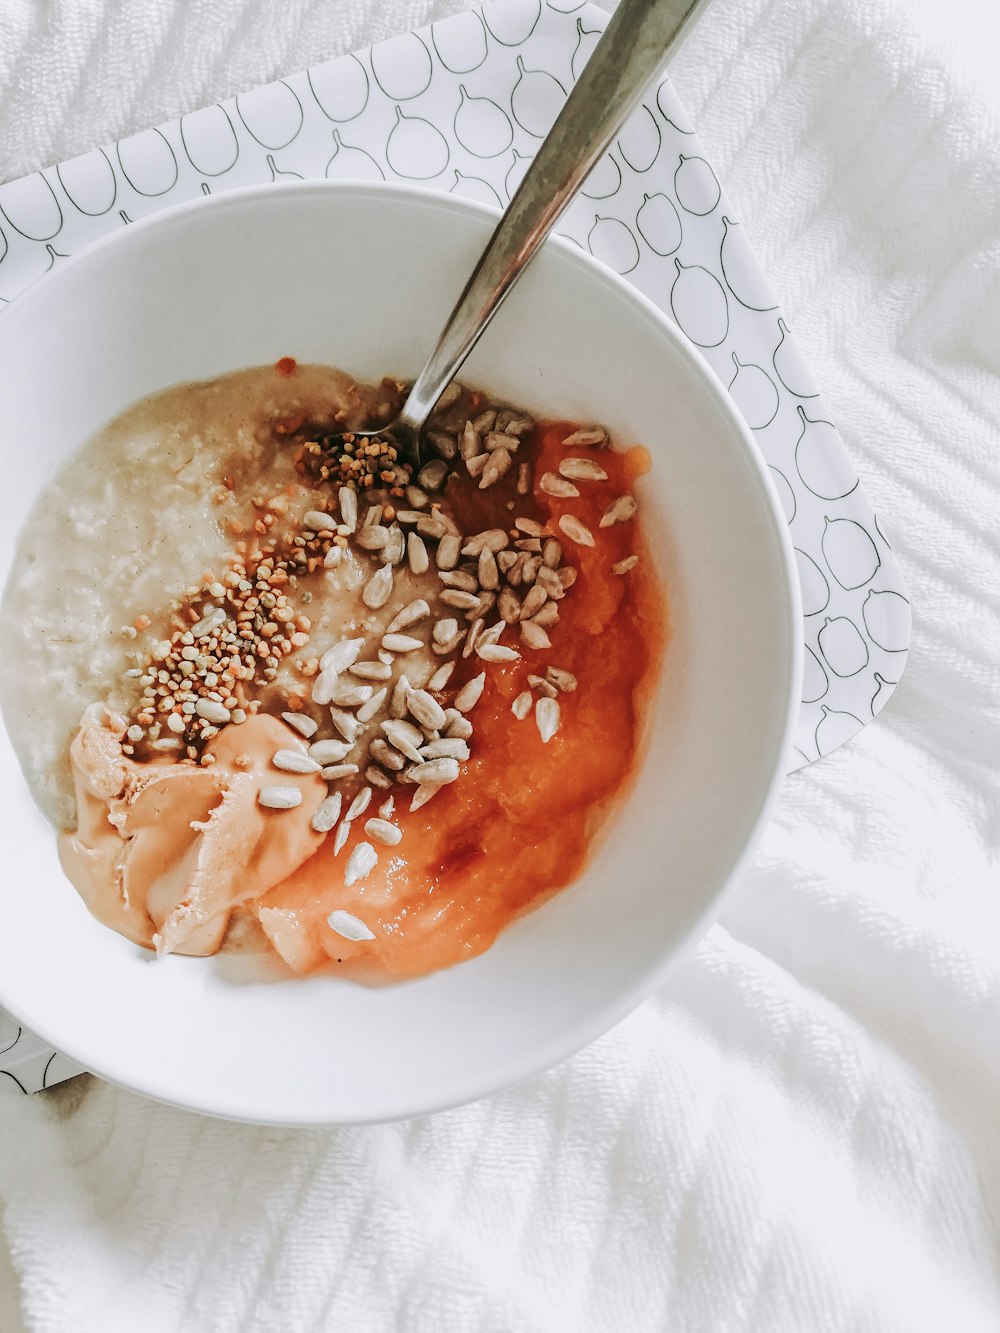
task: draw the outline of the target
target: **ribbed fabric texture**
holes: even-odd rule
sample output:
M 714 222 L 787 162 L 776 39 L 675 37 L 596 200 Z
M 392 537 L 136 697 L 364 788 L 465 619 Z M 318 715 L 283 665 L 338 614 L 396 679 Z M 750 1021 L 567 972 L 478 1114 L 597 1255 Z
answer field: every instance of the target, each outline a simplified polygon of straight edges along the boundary
M 898 550 L 914 602 L 914 642 L 906 675 L 882 716 L 851 745 L 791 780 L 756 863 L 723 919 L 653 1001 L 565 1067 L 489 1101 L 422 1122 L 362 1130 L 283 1132 L 229 1126 L 163 1108 L 90 1080 L 39 1098 L 0 1097 L 1 1328 L 56 1333 L 295 1330 L 520 1333 L 936 1333 L 1000 1328 L 997 1234 L 1000 1182 L 1000 537 L 1000 177 L 997 124 L 920 35 L 901 0 L 717 0 L 674 65 L 674 75 Z M 58 3 L 19 0 L 0 10 L 0 180 L 214 99 L 461 7 L 385 0 L 378 3 Z

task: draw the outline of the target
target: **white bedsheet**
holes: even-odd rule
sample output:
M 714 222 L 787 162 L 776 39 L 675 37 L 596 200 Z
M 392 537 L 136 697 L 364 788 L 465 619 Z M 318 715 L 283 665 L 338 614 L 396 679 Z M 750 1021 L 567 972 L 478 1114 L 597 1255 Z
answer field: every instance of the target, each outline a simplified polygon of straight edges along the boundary
M 903 0 L 717 0 L 672 71 L 900 553 L 916 611 L 909 668 L 883 715 L 847 748 L 791 779 L 754 869 L 720 923 L 656 998 L 596 1045 L 547 1076 L 480 1104 L 422 1122 L 364 1130 L 289 1132 L 230 1126 L 159 1107 L 91 1080 L 36 1098 L 0 1096 L 0 1329 L 84 1333 L 346 1329 L 721 1333 L 991 1332 L 999 1327 L 998 1215 L 1000 1180 L 1000 126 Z M 423 0 L 336 3 L 148 0 L 140 5 L 9 0 L 0 10 L 0 180 L 462 6 Z

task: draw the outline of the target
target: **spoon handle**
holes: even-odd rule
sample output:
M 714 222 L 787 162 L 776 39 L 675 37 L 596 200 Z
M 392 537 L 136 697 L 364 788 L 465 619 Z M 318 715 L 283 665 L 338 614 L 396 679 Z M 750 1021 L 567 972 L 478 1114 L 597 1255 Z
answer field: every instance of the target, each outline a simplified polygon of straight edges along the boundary
M 418 436 L 435 403 L 463 363 L 526 266 L 679 42 L 683 39 L 706 0 L 622 0 L 491 237 L 426 364 L 410 391 L 398 420 Z

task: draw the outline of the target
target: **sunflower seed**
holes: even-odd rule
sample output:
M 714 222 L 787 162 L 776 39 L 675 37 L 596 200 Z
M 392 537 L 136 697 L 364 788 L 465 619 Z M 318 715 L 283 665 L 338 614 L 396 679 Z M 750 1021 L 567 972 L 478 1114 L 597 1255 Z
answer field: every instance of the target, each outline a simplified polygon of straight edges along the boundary
M 409 532 L 407 539 L 407 554 L 409 567 L 412 573 L 419 575 L 425 573 L 429 566 L 429 559 L 425 544 L 420 536 L 414 532 Z
M 387 695 L 387 687 L 383 687 L 374 693 L 370 699 L 359 708 L 356 715 L 359 722 L 367 723 L 374 717 L 381 707 Z
M 571 693 L 577 689 L 578 683 L 576 676 L 572 673 L 559 667 L 549 666 L 546 673 L 547 678 L 560 692 Z
M 333 765 L 341 763 L 353 747 L 353 742 L 328 739 L 312 742 L 309 748 L 309 757 L 322 766 Z
M 221 725 L 229 722 L 231 717 L 230 711 L 222 704 L 213 700 L 205 698 L 198 698 L 195 703 L 195 713 L 200 717 L 213 724 Z
M 512 464 L 512 454 L 503 448 L 498 448 L 488 456 L 488 460 L 481 473 L 479 489 L 483 490 L 489 488 L 502 478 L 509 471 Z
M 400 610 L 386 627 L 386 633 L 394 633 L 420 621 L 430 615 L 430 609 L 427 602 L 422 599 L 416 599 Z
M 391 665 L 379 661 L 359 662 L 349 668 L 349 673 L 363 680 L 385 681 L 389 679 L 392 674 Z
M 342 561 L 343 553 L 342 548 L 336 545 L 332 545 L 324 558 L 323 562 L 324 568 L 330 569 L 338 567 Z
M 491 456 L 485 452 L 467 460 L 466 465 L 466 469 L 470 477 L 477 479 L 482 476 Z
M 345 741 L 353 745 L 361 729 L 361 725 L 353 714 L 336 708 L 331 708 L 330 713 L 333 724 Z
M 530 585 L 535 582 L 538 572 L 542 565 L 541 557 L 534 555 L 526 555 L 521 572 L 522 584 Z
M 530 493 L 531 485 L 531 465 L 526 462 L 519 464 L 516 487 L 517 493 L 522 496 L 526 496 Z
M 396 826 L 381 818 L 370 818 L 365 825 L 365 832 L 376 841 L 388 846 L 398 845 L 402 838 L 402 831 Z
M 382 723 L 381 727 L 389 743 L 408 758 L 420 763 L 419 747 L 424 743 L 424 737 L 418 728 L 404 720 L 396 719 L 391 719 Z
M 436 553 L 436 565 L 439 570 L 453 570 L 458 563 L 461 543 L 459 538 L 449 535 L 442 535 Z
M 334 838 L 333 851 L 333 855 L 337 856 L 347 841 L 350 835 L 351 826 L 349 821 L 344 821 L 339 824 Z
M 331 702 L 339 708 L 356 708 L 365 703 L 372 697 L 373 687 L 366 685 L 355 685 L 348 682 L 338 682 L 333 694 Z
M 381 818 L 388 820 L 392 815 L 394 811 L 395 801 L 394 797 L 390 795 L 379 808 L 379 814 Z
M 542 550 L 542 542 L 537 538 L 524 538 L 516 540 L 514 544 L 517 550 L 531 554 L 539 554 Z
M 557 623 L 560 617 L 558 607 L 554 601 L 549 601 L 531 618 L 534 624 L 547 628 Z
M 418 523 L 420 519 L 423 515 L 416 509 L 398 510 L 395 517 L 399 523 L 408 526 L 412 526 Z
M 557 572 L 557 576 L 561 586 L 565 592 L 577 582 L 578 572 L 576 568 L 571 566 L 561 566 Z
M 547 472 L 540 478 L 539 485 L 540 489 L 547 494 L 562 498 L 573 498 L 579 496 L 579 489 L 569 481 L 563 479 L 551 472 Z
M 428 491 L 439 491 L 444 483 L 449 471 L 447 463 L 442 460 L 432 460 L 424 465 L 418 474 L 418 482 Z
M 392 780 L 378 768 L 373 765 L 367 768 L 365 774 L 366 780 L 374 787 L 384 790 L 390 789 L 392 785 Z
M 593 547 L 595 543 L 592 533 L 581 521 L 571 514 L 565 513 L 559 517 L 558 524 L 561 531 L 571 540 L 581 545 Z
M 388 651 L 398 654 L 406 654 L 416 650 L 424 645 L 421 639 L 406 635 L 393 633 L 386 633 L 381 640 L 382 647 Z
M 498 644 L 477 644 L 476 653 L 482 660 L 489 663 L 512 662 L 520 659 L 520 653 L 515 649 Z
M 612 572 L 617 575 L 623 575 L 637 566 L 639 560 L 638 556 L 633 554 L 619 561 L 612 565 Z
M 392 565 L 384 564 L 374 573 L 365 586 L 362 592 L 363 604 L 371 609 L 379 609 L 387 602 L 392 592 L 393 584 Z
M 551 648 L 551 640 L 545 628 L 539 625 L 534 620 L 523 620 L 520 624 L 520 635 L 527 646 L 535 650 Z
M 454 707 L 462 714 L 469 712 L 479 700 L 484 690 L 486 677 L 485 672 L 481 673 L 467 682 L 459 691 L 454 700 Z
M 195 624 L 191 626 L 189 631 L 195 640 L 208 637 L 223 625 L 227 620 L 226 612 L 220 607 L 212 607 L 207 614 Z M 166 650 L 169 651 L 169 643 Z
M 470 739 L 473 733 L 473 728 L 470 720 L 455 709 L 450 709 L 445 711 L 448 715 L 448 722 L 444 734 L 445 738 L 466 740 Z
M 476 642 L 476 648 L 488 644 L 496 644 L 500 639 L 504 631 L 507 627 L 507 623 L 502 619 L 489 628 L 481 632 Z
M 415 812 L 430 801 L 437 793 L 441 789 L 440 785 L 434 785 L 428 784 L 426 785 L 418 786 L 412 798 L 409 808 L 411 812 Z
M 553 698 L 542 697 L 537 700 L 535 707 L 535 718 L 537 727 L 543 743 L 547 743 L 557 732 L 560 722 L 560 711 L 558 702 Z
M 625 494 L 614 500 L 606 509 L 600 521 L 600 527 L 604 528 L 625 522 L 634 517 L 638 510 L 637 501 L 629 494 Z
M 564 448 L 604 446 L 607 442 L 607 434 L 604 429 L 595 427 L 577 430 L 565 438 L 562 443 Z
M 304 529 L 319 533 L 333 531 L 337 528 L 337 520 L 329 514 L 321 511 L 309 510 L 302 515 L 300 526 Z
M 499 573 L 495 555 L 492 551 L 487 548 L 480 553 L 478 563 L 478 581 L 481 588 L 488 590 L 496 590 L 499 586 Z
M 524 598 L 521 609 L 521 618 L 526 621 L 534 617 L 544 605 L 548 599 L 548 594 L 545 588 L 537 582 L 530 586 Z
M 446 589 L 441 595 L 441 600 L 447 605 L 463 610 L 477 609 L 480 604 L 480 598 L 473 594 L 460 589 Z
M 258 803 L 263 807 L 275 809 L 289 809 L 297 807 L 303 799 L 301 790 L 297 786 L 271 784 L 260 787 L 258 795 Z
M 558 692 L 557 688 L 549 681 L 545 678 L 535 674 L 529 674 L 527 679 L 530 686 L 540 694 L 546 697 L 553 698 L 557 696 Z
M 442 571 L 438 575 L 441 582 L 448 588 L 455 588 L 474 593 L 478 591 L 478 583 L 475 577 L 463 570 Z
M 311 692 L 311 697 L 314 702 L 322 706 L 330 703 L 337 688 L 338 682 L 338 675 L 335 670 L 321 672 L 314 681 Z
M 459 448 L 462 459 L 467 462 L 481 453 L 481 445 L 479 435 L 472 421 L 466 421 L 459 444 Z
M 457 780 L 459 776 L 459 762 L 453 758 L 440 758 L 416 765 L 407 770 L 412 780 L 421 785 L 427 783 L 437 786 Z
M 271 762 L 274 768 L 286 772 L 305 774 L 319 772 L 322 765 L 301 750 L 280 749 L 272 755 Z
M 499 593 L 497 606 L 503 619 L 507 624 L 514 624 L 519 620 L 521 612 L 520 602 L 517 596 L 510 587 L 504 587 Z
M 550 569 L 557 569 L 562 559 L 562 548 L 560 543 L 554 538 L 548 538 L 543 545 L 542 555 L 544 565 Z
M 383 738 L 377 738 L 371 742 L 370 755 L 376 762 L 384 767 L 393 771 L 399 771 L 403 768 L 405 761 L 404 756 L 392 747 Z
M 285 712 L 280 715 L 285 722 L 302 736 L 307 739 L 311 738 L 318 728 L 318 724 L 308 714 L 289 712 Z
M 345 866 L 344 877 L 344 883 L 346 887 L 350 887 L 356 882 L 365 878 L 371 873 L 377 863 L 378 858 L 374 847 L 366 842 L 360 842 L 352 851 Z
M 509 543 L 507 531 L 497 528 L 481 531 L 468 539 L 462 548 L 462 554 L 468 557 L 477 558 L 483 549 L 489 549 L 495 554 L 505 549 Z
M 517 554 L 516 558 L 507 571 L 506 574 L 508 584 L 512 586 L 521 586 L 523 579 L 523 574 L 524 566 L 528 557 L 526 553 L 521 552 Z
M 417 523 L 417 530 L 420 535 L 437 540 L 443 538 L 448 532 L 447 524 L 439 517 L 423 515 Z
M 517 451 L 520 442 L 517 437 L 498 431 L 491 431 L 486 434 L 484 441 L 485 449 L 489 452 L 494 452 L 502 449 L 511 454 Z
M 484 624 L 483 618 L 479 617 L 474 620 L 467 631 L 465 644 L 463 645 L 462 656 L 464 660 L 469 657 L 475 649 L 479 636 Z
M 533 697 L 530 691 L 524 691 L 516 697 L 511 706 L 511 710 L 514 715 L 519 721 L 523 721 L 531 710 L 533 702 Z
M 343 524 L 352 532 L 356 531 L 358 515 L 357 493 L 349 486 L 341 485 L 337 497 Z
M 454 460 L 458 452 L 455 437 L 442 431 L 429 430 L 426 437 L 435 450 L 439 454 L 440 458 L 449 461 Z
M 452 758 L 458 761 L 468 760 L 470 754 L 468 746 L 465 740 L 460 738 L 442 738 L 430 742 L 422 748 L 420 752 L 425 761 L 441 758 Z
M 436 670 L 428 681 L 426 687 L 428 691 L 441 691 L 446 687 L 455 668 L 455 661 L 445 663 Z
M 381 525 L 372 525 L 363 528 L 356 538 L 357 545 L 362 549 L 369 552 L 375 552 L 383 549 L 389 541 L 389 528 Z
M 415 510 L 420 510 L 426 508 L 429 503 L 429 495 L 419 486 L 411 484 L 405 487 L 406 498 L 411 507 Z
M 330 671 L 339 673 L 352 666 L 357 660 L 364 645 L 364 639 L 359 637 L 354 639 L 344 639 L 323 653 L 319 662 L 320 672 Z
M 514 522 L 515 528 L 529 537 L 541 537 L 545 536 L 545 526 L 535 520 L 525 517 L 517 517 Z
M 339 791 L 325 797 L 311 818 L 311 826 L 314 831 L 321 833 L 327 833 L 336 825 L 340 817 L 342 805 L 342 795 Z
M 562 477 L 571 480 L 595 481 L 596 482 L 608 480 L 608 475 L 602 467 L 591 459 L 579 458 L 565 458 L 560 462 L 558 470 Z
M 359 770 L 358 764 L 343 763 L 324 767 L 322 771 L 322 777 L 327 781 L 334 781 L 346 777 L 352 776 L 357 774 Z
M 397 719 L 403 719 L 407 711 L 407 699 L 409 692 L 412 687 L 406 675 L 402 673 L 397 680 L 390 702 L 390 714 Z
M 390 530 L 389 539 L 380 555 L 380 559 L 386 564 L 394 566 L 400 564 L 403 558 L 405 547 L 405 540 L 402 530 L 398 525 L 394 524 Z
M 408 697 L 408 708 L 410 713 L 421 726 L 433 729 L 437 729 L 445 725 L 446 720 L 444 711 L 427 691 L 418 689 L 411 691 Z
M 351 803 L 346 813 L 345 818 L 347 821 L 351 821 L 358 817 L 366 810 L 372 799 L 372 791 L 370 787 L 364 786 L 358 791 Z
M 373 940 L 375 936 L 368 926 L 357 917 L 343 909 L 336 909 L 327 917 L 327 923 L 333 931 L 342 937 L 352 942 L 359 942 Z
M 383 513 L 383 505 L 370 505 L 367 510 L 363 525 L 365 527 L 380 523 Z
M 451 641 L 458 632 L 458 623 L 456 619 L 448 617 L 437 621 L 432 631 L 432 640 L 438 644 L 443 644 Z

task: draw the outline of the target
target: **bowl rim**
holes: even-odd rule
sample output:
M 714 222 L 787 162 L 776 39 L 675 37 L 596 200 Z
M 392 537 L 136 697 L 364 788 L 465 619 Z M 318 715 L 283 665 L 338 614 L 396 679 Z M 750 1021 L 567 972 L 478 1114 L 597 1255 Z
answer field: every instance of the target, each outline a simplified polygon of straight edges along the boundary
M 196 1101 L 172 1094 L 153 1079 L 132 1076 L 112 1059 L 106 1060 L 85 1041 L 66 1040 L 19 1012 L 16 996 L 8 995 L 0 974 L 0 1006 L 66 1057 L 108 1082 L 179 1109 L 244 1123 L 292 1127 L 388 1123 L 453 1109 L 513 1087 L 564 1062 L 616 1026 L 653 993 L 719 917 L 749 865 L 774 810 L 786 773 L 798 712 L 803 657 L 800 590 L 790 534 L 764 458 L 748 426 L 703 354 L 645 294 L 569 239 L 553 234 L 545 242 L 542 250 L 554 250 L 583 273 L 586 281 L 601 283 L 624 299 L 669 341 L 736 430 L 759 482 L 779 556 L 784 623 L 780 628 L 789 650 L 782 654 L 787 670 L 783 720 L 773 753 L 768 781 L 760 792 L 746 838 L 704 906 L 692 918 L 672 949 L 642 971 L 610 1002 L 572 1024 L 519 1061 L 508 1061 L 493 1078 L 477 1078 L 443 1096 L 403 1089 L 391 1108 L 380 1106 L 370 1114 L 342 1116 L 312 1108 L 294 1116 L 275 1116 L 217 1096 Z M 217 195 L 199 197 L 159 210 L 87 245 L 14 297 L 0 314 L 0 328 L 6 328 L 47 293 L 108 251 L 155 232 L 167 233 L 208 212 L 233 212 L 279 196 L 372 198 L 384 203 L 387 196 L 495 223 L 502 210 L 431 187 L 406 183 L 309 180 L 238 187 Z

